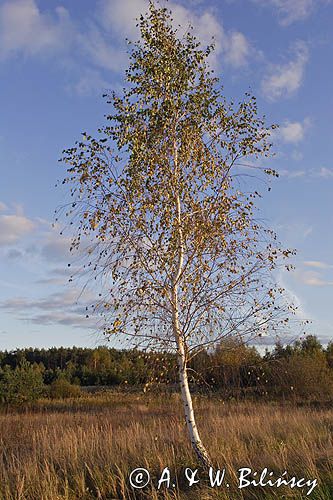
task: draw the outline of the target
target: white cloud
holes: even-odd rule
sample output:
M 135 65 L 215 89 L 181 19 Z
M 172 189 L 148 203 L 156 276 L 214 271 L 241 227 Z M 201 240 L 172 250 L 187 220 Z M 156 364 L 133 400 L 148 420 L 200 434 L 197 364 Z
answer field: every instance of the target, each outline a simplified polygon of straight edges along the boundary
M 57 223 L 53 229 L 50 223 L 39 218 L 30 219 L 22 211 L 21 206 L 16 208 L 16 214 L 4 215 L 0 215 L 0 247 L 12 246 L 3 254 L 10 259 L 21 259 L 23 263 L 33 265 L 33 261 L 37 262 L 41 265 L 41 258 L 46 263 L 51 265 L 58 264 L 68 271 L 68 264 L 71 264 L 70 271 L 70 275 L 74 272 L 72 268 L 73 260 L 79 256 L 80 252 L 70 252 L 72 241 L 71 237 L 60 234 L 60 228 Z M 82 242 L 81 250 L 84 252 L 87 244 Z M 68 273 L 64 270 L 64 275 Z
M 80 50 L 88 56 L 90 63 L 101 68 L 115 72 L 120 72 L 124 69 L 127 58 L 125 51 L 118 46 L 114 44 L 95 26 L 91 26 L 87 32 L 77 35 L 78 43 Z
M 98 318 L 95 316 L 90 316 L 89 312 L 92 308 L 88 306 L 97 299 L 93 294 L 86 292 L 82 295 L 82 291 L 75 288 L 71 288 L 64 291 L 52 293 L 45 298 L 30 299 L 23 297 L 16 297 L 8 299 L 0 303 L 0 308 L 7 312 L 15 315 L 20 319 L 29 321 L 36 324 L 52 325 L 57 324 L 83 328 L 97 328 Z M 88 313 L 89 318 L 85 318 Z
M 94 330 L 97 328 L 97 320 L 87 318 L 83 315 L 75 314 L 59 311 L 54 311 L 52 312 L 37 314 L 32 317 L 23 318 L 21 319 L 26 319 L 32 323 L 38 325 L 55 325 L 68 326 L 76 328 Z
M 71 239 L 68 237 L 60 236 L 54 232 L 49 234 L 46 236 L 41 248 L 41 255 L 49 262 L 58 262 L 67 261 L 72 257 L 69 250 L 71 245 Z
M 71 69 L 78 68 L 81 73 L 78 82 L 70 87 L 80 94 L 85 94 L 96 88 L 102 88 L 105 82 L 93 67 L 98 67 L 117 72 L 122 70 L 127 57 L 124 51 L 120 50 L 118 44 L 113 43 L 97 25 L 90 21 L 84 26 L 78 26 L 74 25 L 67 10 L 59 5 L 53 12 L 42 11 L 38 6 L 35 0 L 7 0 L 0 8 L 0 61 L 16 56 L 27 57 L 58 55 L 61 62 L 65 56 Z M 78 60 L 85 60 L 85 64 L 78 66 Z
M 72 71 L 77 73 L 76 82 L 66 87 L 82 95 L 108 87 L 101 70 L 106 70 L 121 74 L 127 65 L 128 57 L 126 50 L 125 37 L 137 40 L 139 33 L 134 19 L 148 10 L 149 0 L 102 0 L 98 3 L 95 15 L 81 25 L 74 23 L 66 9 L 61 6 L 48 10 L 35 0 L 5 0 L 0 7 L 0 61 L 15 57 L 57 56 L 57 61 Z M 185 31 L 189 24 L 193 25 L 195 34 L 204 46 L 210 44 L 214 36 L 216 49 L 210 57 L 211 66 L 218 67 L 222 60 L 227 64 L 236 68 L 246 65 L 251 57 L 257 54 L 243 34 L 237 31 L 227 31 L 218 20 L 214 10 L 201 7 L 200 13 L 190 6 L 186 8 L 175 1 L 171 1 L 165 4 L 172 12 L 174 24 L 183 26 L 181 31 Z
M 311 234 L 313 233 L 313 226 L 302 223 L 295 223 L 285 222 L 287 223 L 277 225 L 277 229 L 278 231 L 282 231 L 285 236 L 286 240 L 290 239 L 291 235 L 295 240 L 300 240 L 306 238 Z
M 282 169 L 278 171 L 280 176 L 286 177 L 292 179 L 304 177 L 306 175 L 306 171 L 304 170 L 297 170 L 293 171 L 293 170 Z
M 305 67 L 309 57 L 308 48 L 304 42 L 299 41 L 294 45 L 293 50 L 294 56 L 292 60 L 285 64 L 279 65 L 271 65 L 269 69 L 268 75 L 265 76 L 261 84 L 262 91 L 265 97 L 272 101 L 282 97 L 288 97 L 295 93 L 301 86 L 303 79 Z
M 80 291 L 74 288 L 60 292 L 56 292 L 50 295 L 46 298 L 36 299 L 30 299 L 19 297 L 14 298 L 4 301 L 1 305 L 2 308 L 13 311 L 26 309 L 27 311 L 31 309 L 52 310 L 62 308 L 69 306 L 73 307 L 78 304 L 78 300 L 80 296 Z
M 102 77 L 100 72 L 96 70 L 87 68 L 82 74 L 79 79 L 74 85 L 71 85 L 67 88 L 81 96 L 85 96 L 94 93 L 104 91 L 112 86 Z
M 135 19 L 141 14 L 146 12 L 149 4 L 149 2 L 145 0 L 103 0 L 101 4 L 100 18 L 103 25 L 106 30 L 111 30 L 123 36 L 132 37 L 136 38 L 138 31 L 135 25 L 136 24 Z
M 296 121 L 292 122 L 287 120 L 278 130 L 278 135 L 284 142 L 291 143 L 296 143 L 301 142 L 304 138 L 306 130 L 310 127 L 310 122 L 309 118 L 305 118 L 302 122 Z
M 322 273 L 326 271 L 326 272 L 333 268 L 333 265 L 327 263 L 322 261 L 311 260 L 309 261 L 304 261 L 303 263 L 304 269 L 297 269 L 295 273 L 296 278 L 303 284 L 310 286 L 320 287 L 327 286 L 333 286 L 333 281 L 326 276 L 323 276 Z M 310 270 L 305 269 L 310 267 Z
M 333 281 L 326 280 L 322 278 L 320 274 L 316 271 L 307 271 L 300 274 L 299 277 L 302 283 L 303 283 L 310 286 L 331 286 L 333 285 Z
M 304 261 L 303 264 L 307 267 L 311 267 L 321 269 L 326 269 L 333 268 L 333 265 L 331 265 L 321 261 Z
M 7 253 L 6 255 L 8 259 L 14 260 L 19 259 L 24 257 L 24 253 L 19 249 L 15 248 L 10 248 Z
M 0 211 L 4 211 L 8 208 L 7 207 L 4 203 L 0 201 Z
M 316 174 L 316 176 L 328 179 L 333 177 L 333 169 L 329 169 L 325 167 L 322 167 Z
M 286 299 L 288 303 L 293 305 L 296 309 L 295 315 L 297 319 L 302 320 L 310 317 L 305 308 L 303 301 L 299 295 L 286 283 L 287 273 L 286 271 L 280 271 L 278 275 L 278 282 L 284 290 L 284 294 Z
M 3 246 L 15 243 L 34 229 L 35 225 L 33 221 L 23 215 L 0 215 L 0 246 Z
M 291 158 L 295 161 L 299 161 L 303 160 L 304 156 L 302 152 L 297 150 L 294 150 L 291 155 Z
M 236 67 L 239 67 L 247 64 L 249 57 L 251 54 L 252 50 L 247 40 L 243 34 L 239 32 L 233 32 L 228 36 L 226 38 L 225 43 L 226 47 L 225 54 L 226 61 Z
M 42 14 L 34 0 L 11 0 L 4 3 L 0 6 L 0 59 L 6 59 L 11 56 L 16 55 L 38 55 L 48 52 L 56 51 L 67 48 L 71 34 L 71 29 L 69 17 L 67 10 L 63 7 L 58 6 L 53 14 Z
M 319 169 L 297 170 L 279 169 L 278 171 L 280 175 L 286 177 L 291 178 L 302 177 L 313 178 L 332 179 L 333 177 L 333 169 L 329 169 L 325 167 L 323 167 Z
M 313 231 L 313 227 L 311 226 L 309 226 L 305 228 L 303 232 L 303 237 L 305 238 L 309 236 Z
M 276 11 L 278 16 L 279 22 L 282 26 L 287 26 L 297 21 L 303 20 L 310 16 L 314 9 L 316 5 L 319 5 L 321 3 L 327 3 L 327 1 L 315 0 L 254 0 L 257 4 L 261 4 L 262 6 L 267 7 L 272 6 Z
M 226 31 L 223 26 L 217 19 L 215 13 L 210 9 L 200 14 L 194 12 L 175 2 L 170 2 L 166 3 L 167 8 L 171 10 L 175 28 L 180 24 L 184 31 L 192 24 L 195 34 L 203 45 L 210 45 L 214 36 L 215 50 L 212 56 L 211 65 L 216 66 L 221 56 L 229 64 L 235 67 L 239 67 L 246 64 L 250 56 L 254 52 L 245 36 L 241 33 L 237 31 Z M 101 14 L 101 18 L 104 28 L 122 36 L 126 36 L 131 39 L 137 39 L 138 35 L 138 30 L 135 26 L 135 19 L 142 13 L 146 13 L 149 3 L 147 0 L 104 0 L 102 4 Z

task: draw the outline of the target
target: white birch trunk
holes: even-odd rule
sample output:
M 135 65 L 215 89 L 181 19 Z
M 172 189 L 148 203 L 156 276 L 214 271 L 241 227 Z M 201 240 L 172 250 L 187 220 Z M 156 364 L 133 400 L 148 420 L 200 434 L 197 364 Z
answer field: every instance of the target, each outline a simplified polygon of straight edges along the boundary
M 177 355 L 180 387 L 185 416 L 185 419 L 188 431 L 192 446 L 200 462 L 206 467 L 212 466 L 212 463 L 208 453 L 201 440 L 195 420 L 191 394 L 190 392 L 188 380 L 187 369 L 186 354 L 184 344 L 179 330 L 178 311 L 175 307 L 174 314 L 174 334 L 177 341 L 177 348 L 178 350 Z
M 210 457 L 200 438 L 195 420 L 192 399 L 189 387 L 187 372 L 187 359 L 184 340 L 182 334 L 179 322 L 178 287 L 178 283 L 181 276 L 184 258 L 184 246 L 181 219 L 181 208 L 179 195 L 177 193 L 176 198 L 176 205 L 178 224 L 179 243 L 178 264 L 173 281 L 172 292 L 173 322 L 173 331 L 177 346 L 177 355 L 180 387 L 186 422 L 192 446 L 201 463 L 206 467 L 213 466 Z M 175 163 L 177 163 L 177 152 L 175 147 Z

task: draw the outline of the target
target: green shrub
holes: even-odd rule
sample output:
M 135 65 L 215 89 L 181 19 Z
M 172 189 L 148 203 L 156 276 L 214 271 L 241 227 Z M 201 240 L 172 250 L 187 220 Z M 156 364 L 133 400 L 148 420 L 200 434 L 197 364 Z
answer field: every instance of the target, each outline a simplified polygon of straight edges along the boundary
M 73 397 L 77 397 L 81 396 L 82 392 L 79 386 L 71 384 L 66 378 L 60 377 L 51 383 L 49 391 L 49 394 L 52 399 L 64 399 Z
M 45 390 L 42 374 L 38 366 L 32 365 L 24 359 L 14 370 L 7 366 L 3 369 L 0 382 L 0 402 L 7 404 L 18 404 L 18 405 L 34 401 L 41 397 Z
M 326 357 L 324 352 L 318 351 L 312 353 L 306 352 L 297 352 L 287 357 L 275 361 L 272 371 L 272 379 L 277 395 L 292 396 L 304 399 L 314 400 L 333 399 L 333 374 L 328 365 Z

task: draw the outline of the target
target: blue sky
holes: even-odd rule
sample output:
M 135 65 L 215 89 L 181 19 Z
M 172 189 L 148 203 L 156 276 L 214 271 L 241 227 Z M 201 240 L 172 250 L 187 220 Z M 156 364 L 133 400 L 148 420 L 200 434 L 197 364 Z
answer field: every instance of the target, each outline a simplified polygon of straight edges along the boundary
M 107 106 L 101 96 L 106 89 L 119 89 L 127 62 L 125 37 L 136 38 L 135 17 L 146 9 L 146 0 L 102 0 L 93 2 L 86 0 L 0 0 L 0 334 L 0 349 L 28 346 L 77 345 L 92 346 L 100 342 L 93 319 L 86 320 L 84 305 L 90 294 L 80 296 L 79 284 L 68 284 L 68 239 L 52 228 L 55 208 L 64 201 L 66 192 L 54 185 L 64 174 L 64 168 L 57 161 L 63 149 L 72 145 L 82 131 L 94 132 L 104 121 Z M 328 0 L 180 0 L 168 2 L 176 22 L 184 26 L 191 22 L 199 39 L 207 44 L 213 34 L 217 48 L 211 62 L 222 82 L 227 96 L 239 100 L 249 87 L 257 97 L 260 112 L 280 127 L 273 137 L 276 156 L 270 163 L 281 175 L 261 204 L 262 215 L 277 232 L 286 247 L 297 247 L 296 272 L 281 273 L 279 277 L 287 292 L 299 306 L 298 317 L 313 320 L 308 333 L 315 333 L 326 343 L 333 335 L 333 223 L 333 166 L 331 153 L 333 97 L 332 43 L 333 3 Z

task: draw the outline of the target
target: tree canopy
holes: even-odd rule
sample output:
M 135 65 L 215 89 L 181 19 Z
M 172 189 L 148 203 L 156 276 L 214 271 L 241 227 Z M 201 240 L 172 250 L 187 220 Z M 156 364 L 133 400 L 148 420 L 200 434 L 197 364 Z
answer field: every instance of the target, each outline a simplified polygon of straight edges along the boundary
M 172 328 L 173 301 L 172 289 L 176 280 L 180 322 L 183 335 L 190 349 L 216 342 L 230 334 L 241 333 L 260 334 L 268 321 L 279 316 L 275 298 L 283 290 L 274 284 L 268 271 L 273 271 L 280 257 L 288 257 L 292 251 L 279 249 L 275 234 L 255 219 L 255 201 L 259 192 L 242 192 L 241 170 L 248 158 L 268 157 L 271 145 L 269 141 L 270 130 L 257 112 L 256 98 L 248 94 L 238 106 L 227 102 L 218 81 L 209 67 L 209 55 L 214 46 L 203 49 L 192 33 L 173 29 L 168 10 L 155 8 L 151 3 L 149 14 L 138 21 L 142 40 L 130 45 L 130 63 L 122 96 L 111 91 L 106 97 L 113 110 L 107 116 L 108 124 L 100 128 L 98 139 L 83 133 L 83 140 L 64 152 L 63 160 L 69 165 L 69 175 L 64 182 L 69 183 L 74 201 L 68 211 L 78 231 L 71 247 L 77 247 L 88 237 L 92 237 L 86 264 L 96 278 L 102 278 L 101 299 L 94 306 L 105 313 L 105 334 L 112 336 L 120 333 L 154 347 L 175 348 L 176 342 Z M 263 173 L 277 175 L 270 168 Z

